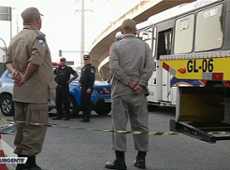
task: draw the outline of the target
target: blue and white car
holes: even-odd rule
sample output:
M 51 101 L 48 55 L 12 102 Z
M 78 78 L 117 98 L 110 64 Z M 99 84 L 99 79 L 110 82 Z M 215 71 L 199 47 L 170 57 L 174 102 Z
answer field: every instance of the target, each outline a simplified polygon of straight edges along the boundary
M 99 115 L 106 115 L 110 113 L 111 107 L 111 85 L 105 82 L 101 81 L 95 81 L 94 90 L 91 98 L 92 104 L 92 109 Z M 6 116 L 10 116 L 14 115 L 14 104 L 12 100 L 14 80 L 13 80 L 11 75 L 7 69 L 2 75 L 0 79 L 0 107 L 2 114 Z M 71 117 L 76 117 L 82 109 L 81 109 L 80 105 L 81 93 L 79 83 L 79 81 L 81 74 L 78 72 L 79 77 L 75 80 L 69 85 L 70 89 L 69 97 L 70 107 L 70 113 Z M 49 110 L 51 110 L 55 108 L 55 102 L 51 101 L 49 105 Z
M 8 70 L 6 70 L 2 75 L 0 79 L 0 107 L 2 114 L 6 116 L 10 116 L 14 115 L 14 104 L 12 100 L 13 92 L 14 80 L 12 79 L 12 75 L 10 74 Z M 49 111 L 55 108 L 55 102 L 53 101 L 52 100 L 49 104 Z
M 14 105 L 12 99 L 13 87 L 13 83 L 14 81 L 8 71 L 7 72 L 5 71 L 2 75 L 0 79 L 0 106 L 2 114 L 6 116 L 10 116 L 14 114 Z

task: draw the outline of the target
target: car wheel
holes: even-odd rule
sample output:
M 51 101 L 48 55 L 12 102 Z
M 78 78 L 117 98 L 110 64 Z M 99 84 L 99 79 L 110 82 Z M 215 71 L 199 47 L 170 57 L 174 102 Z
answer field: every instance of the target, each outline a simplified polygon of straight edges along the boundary
M 70 118 L 73 118 L 78 116 L 80 109 L 79 111 L 79 107 L 74 97 L 73 96 L 69 96 L 69 108 L 70 112 L 69 110 L 70 114 Z M 62 108 L 63 109 L 63 113 L 65 113 L 64 104 Z
M 111 109 L 107 108 L 105 109 L 95 109 L 95 111 L 98 115 L 103 116 L 108 115 L 110 113 Z
M 14 102 L 12 100 L 12 96 L 10 95 L 3 95 L 2 97 L 1 95 L 0 101 L 0 105 L 2 114 L 5 116 L 13 116 L 14 114 Z

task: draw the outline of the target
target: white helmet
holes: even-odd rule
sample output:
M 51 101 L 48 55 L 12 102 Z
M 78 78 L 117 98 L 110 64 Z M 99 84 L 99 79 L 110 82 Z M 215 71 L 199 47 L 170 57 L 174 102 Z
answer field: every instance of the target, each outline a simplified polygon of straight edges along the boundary
M 117 40 L 121 38 L 123 36 L 121 32 L 119 32 L 121 31 L 117 32 L 115 36 L 115 40 Z

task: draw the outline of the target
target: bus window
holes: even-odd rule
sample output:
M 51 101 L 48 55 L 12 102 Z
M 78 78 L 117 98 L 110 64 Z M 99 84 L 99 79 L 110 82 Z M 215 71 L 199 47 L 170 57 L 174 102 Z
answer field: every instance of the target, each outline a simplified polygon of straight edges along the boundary
M 155 52 L 156 38 L 156 27 L 152 27 L 154 28 L 149 28 L 144 30 L 139 33 L 138 37 L 147 43 L 152 51 L 153 56 L 155 56 Z
M 169 29 L 161 32 L 159 32 L 158 37 L 158 43 L 157 56 L 157 60 L 159 60 L 160 56 L 163 55 L 169 55 L 171 54 L 172 42 L 172 29 Z
M 138 37 L 142 40 L 146 42 L 149 46 L 152 52 L 153 56 L 154 57 L 155 57 L 155 53 L 156 39 L 156 27 L 151 27 L 153 28 L 149 28 L 142 31 L 138 34 Z M 149 86 L 156 85 L 156 75 L 157 77 L 156 70 L 156 61 L 154 61 L 154 71 L 150 79 L 149 80 L 148 84 Z
M 171 54 L 172 40 L 172 32 L 168 31 L 166 31 L 164 36 L 165 38 L 165 45 L 166 55 L 167 55 Z
M 194 26 L 194 15 L 190 15 L 183 18 L 181 18 L 176 21 L 175 36 L 174 52 L 175 54 L 184 53 L 192 52 L 193 44 Z
M 156 39 L 157 31 L 155 26 L 153 29 L 153 37 L 152 48 L 152 52 L 154 59 L 156 55 Z
M 196 25 L 195 44 L 195 51 L 202 51 L 207 50 L 220 48 L 222 46 L 223 38 L 222 25 L 221 21 L 223 5 L 222 4 L 215 7 L 210 8 L 200 12 L 197 15 Z

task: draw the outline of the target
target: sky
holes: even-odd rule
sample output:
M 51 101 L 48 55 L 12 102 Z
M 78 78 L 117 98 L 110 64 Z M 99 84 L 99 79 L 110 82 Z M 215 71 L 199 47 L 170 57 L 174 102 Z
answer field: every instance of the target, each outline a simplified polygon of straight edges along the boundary
M 23 28 L 21 16 L 21 12 L 28 7 L 36 7 L 44 16 L 42 21 L 43 23 L 41 30 L 46 36 L 47 42 L 50 49 L 53 62 L 58 62 L 60 57 L 59 56 L 59 50 L 63 51 L 62 55 L 67 58 L 68 61 L 74 61 L 76 66 L 80 66 L 80 61 L 81 53 L 77 52 L 81 50 L 81 10 L 81 0 L 56 0 L 58 1 L 50 0 L 0 0 L 1 6 L 7 6 L 12 7 L 12 30 L 9 21 L 0 21 L 0 38 L 4 39 L 8 47 L 11 38 L 10 35 L 11 31 L 13 37 Z M 101 32 L 103 32 L 110 24 L 116 20 L 125 13 L 141 2 L 141 0 L 84 0 L 85 4 L 85 51 L 89 50 L 91 44 Z M 0 41 L 0 47 L 4 47 L 4 43 Z

